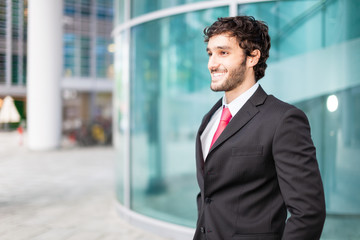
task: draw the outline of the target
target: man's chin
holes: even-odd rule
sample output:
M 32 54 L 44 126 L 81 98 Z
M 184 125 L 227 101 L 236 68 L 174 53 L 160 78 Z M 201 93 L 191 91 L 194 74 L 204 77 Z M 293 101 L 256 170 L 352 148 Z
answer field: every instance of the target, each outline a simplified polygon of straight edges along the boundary
M 217 92 L 224 91 L 221 86 L 215 86 L 212 84 L 211 83 L 210 88 L 211 90 L 215 92 Z
M 210 89 L 215 92 L 226 91 L 228 91 L 229 86 L 226 86 L 228 85 L 223 83 L 217 82 L 212 82 L 210 85 Z

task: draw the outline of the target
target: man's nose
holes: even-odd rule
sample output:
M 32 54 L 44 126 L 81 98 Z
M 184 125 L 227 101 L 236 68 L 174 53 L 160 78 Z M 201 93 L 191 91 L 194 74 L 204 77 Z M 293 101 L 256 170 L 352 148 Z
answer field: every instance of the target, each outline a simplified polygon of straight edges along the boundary
M 215 56 L 210 56 L 209 59 L 208 64 L 208 68 L 210 71 L 213 70 L 217 69 L 219 66 L 219 64 Z

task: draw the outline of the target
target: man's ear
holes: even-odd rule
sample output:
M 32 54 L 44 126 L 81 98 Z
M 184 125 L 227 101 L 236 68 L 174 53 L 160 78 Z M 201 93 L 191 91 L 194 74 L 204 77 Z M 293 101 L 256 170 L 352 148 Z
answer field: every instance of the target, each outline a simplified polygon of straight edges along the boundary
M 251 52 L 251 56 L 248 56 L 247 59 L 247 66 L 250 67 L 254 67 L 258 62 L 261 55 L 260 51 L 257 49 L 256 49 Z

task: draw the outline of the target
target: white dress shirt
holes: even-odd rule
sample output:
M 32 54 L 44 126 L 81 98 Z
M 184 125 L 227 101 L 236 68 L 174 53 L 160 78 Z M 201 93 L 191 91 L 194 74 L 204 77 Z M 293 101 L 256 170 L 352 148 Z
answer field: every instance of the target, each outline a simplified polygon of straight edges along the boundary
M 220 122 L 223 107 L 228 107 L 232 117 L 236 115 L 237 113 L 249 99 L 255 92 L 260 84 L 257 83 L 235 99 L 230 103 L 226 105 L 226 99 L 225 94 L 222 100 L 222 106 L 214 113 L 205 129 L 201 135 L 200 139 L 201 139 L 202 148 L 204 160 L 205 160 L 209 152 L 212 139 L 215 133 Z

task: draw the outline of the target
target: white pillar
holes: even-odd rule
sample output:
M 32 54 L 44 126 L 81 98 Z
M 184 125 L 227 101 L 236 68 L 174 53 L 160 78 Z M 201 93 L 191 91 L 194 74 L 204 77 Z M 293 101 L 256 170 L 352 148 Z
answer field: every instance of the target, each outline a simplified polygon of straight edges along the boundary
M 63 66 L 62 61 L 63 56 L 62 51 L 63 40 L 62 36 L 63 0 L 57 0 L 53 1 L 45 0 L 28 0 L 28 40 L 27 47 L 28 51 L 27 68 L 27 118 L 28 148 L 32 150 L 49 150 L 59 147 L 61 138 L 61 93 L 60 84 Z

